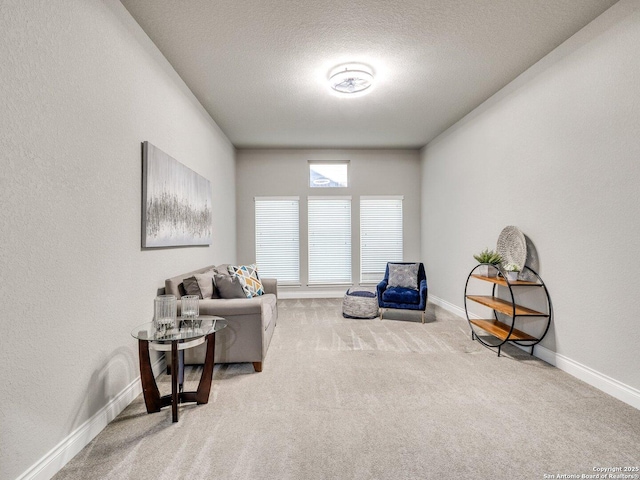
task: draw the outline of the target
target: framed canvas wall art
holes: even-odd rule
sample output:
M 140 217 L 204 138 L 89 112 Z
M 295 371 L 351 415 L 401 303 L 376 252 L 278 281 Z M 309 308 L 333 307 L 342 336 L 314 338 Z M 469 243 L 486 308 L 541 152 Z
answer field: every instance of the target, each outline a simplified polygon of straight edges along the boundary
M 149 248 L 206 245 L 210 245 L 212 237 L 212 206 L 210 181 L 190 169 L 145 140 L 143 144 L 143 188 L 142 211 L 142 248 Z

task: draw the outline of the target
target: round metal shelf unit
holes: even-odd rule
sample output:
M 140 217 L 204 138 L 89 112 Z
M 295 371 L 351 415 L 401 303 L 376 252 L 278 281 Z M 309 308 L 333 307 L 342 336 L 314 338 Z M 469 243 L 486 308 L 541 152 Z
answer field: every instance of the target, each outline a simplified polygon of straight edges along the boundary
M 471 330 L 471 338 L 478 341 L 482 345 L 491 349 L 497 348 L 500 357 L 502 346 L 509 342 L 522 346 L 531 347 L 531 356 L 536 345 L 541 342 L 549 330 L 552 317 L 552 306 L 548 290 L 540 276 L 533 270 L 526 266 L 522 269 L 528 272 L 527 278 L 533 277 L 536 281 L 510 281 L 501 267 L 496 266 L 501 276 L 493 278 L 474 275 L 475 271 L 484 264 L 478 264 L 472 269 L 467 278 L 465 286 L 464 298 L 465 314 Z M 546 312 L 540 312 L 515 304 L 514 288 L 528 288 L 540 288 L 544 294 L 546 303 Z M 547 318 L 543 333 L 538 337 L 534 337 L 516 328 L 516 321 L 518 317 L 540 318 Z M 473 279 L 493 283 L 491 297 L 472 295 L 468 295 L 470 279 Z M 471 319 L 468 307 L 468 299 L 493 310 L 493 319 Z M 510 300 L 505 300 L 496 296 L 496 290 L 498 286 L 507 287 L 509 294 Z M 511 318 L 511 322 L 507 324 L 501 322 L 498 313 Z M 496 338 L 497 342 L 489 342 L 485 337 Z M 485 335 L 479 335 L 477 329 L 484 330 Z

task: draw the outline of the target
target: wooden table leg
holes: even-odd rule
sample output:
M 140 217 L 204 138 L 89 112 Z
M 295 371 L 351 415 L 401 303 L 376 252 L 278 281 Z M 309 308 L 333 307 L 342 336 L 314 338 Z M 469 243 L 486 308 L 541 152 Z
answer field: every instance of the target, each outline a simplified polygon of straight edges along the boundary
M 171 370 L 171 378 L 172 392 L 171 396 L 172 416 L 172 422 L 178 422 L 178 373 L 179 369 L 178 360 L 178 341 L 172 341 L 171 346 L 171 357 L 172 361 Z
M 171 341 L 171 394 L 161 397 L 151 366 L 149 350 L 149 341 L 139 339 L 139 352 L 141 379 L 146 408 L 148 413 L 160 412 L 161 408 L 171 404 L 172 410 L 172 422 L 178 422 L 178 406 L 181 401 L 191 402 L 196 401 L 199 405 L 208 403 L 212 382 L 214 366 L 215 342 L 215 332 L 206 336 L 207 345 L 205 361 L 201 378 L 196 392 L 183 392 L 184 370 L 184 359 L 180 354 L 184 352 L 178 349 L 178 340 Z
M 178 350 L 178 367 L 179 365 L 178 374 L 178 386 L 179 392 L 183 392 L 184 376 L 185 365 L 184 360 L 184 355 L 185 351 L 183 350 Z
M 161 408 L 160 396 L 156 381 L 151 366 L 149 348 L 149 342 L 145 340 L 139 340 L 139 359 L 143 394 L 147 411 L 149 413 L 159 412 Z
M 196 402 L 199 404 L 207 404 L 209 397 L 211 388 L 214 365 L 215 341 L 215 332 L 206 336 L 207 345 L 205 360 L 202 374 L 196 394 Z

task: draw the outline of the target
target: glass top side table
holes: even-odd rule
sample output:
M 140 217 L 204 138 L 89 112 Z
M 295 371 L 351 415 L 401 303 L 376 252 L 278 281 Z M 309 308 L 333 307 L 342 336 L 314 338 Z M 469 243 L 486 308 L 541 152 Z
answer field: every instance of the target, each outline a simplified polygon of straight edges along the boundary
M 200 316 L 195 320 L 177 319 L 177 327 L 166 331 L 159 331 L 154 328 L 153 321 L 138 326 L 131 331 L 131 335 L 138 340 L 142 389 L 148 414 L 158 412 L 164 407 L 171 405 L 172 409 L 172 422 L 178 422 L 178 403 L 195 402 L 200 405 L 208 403 L 212 380 L 214 364 L 215 342 L 215 334 L 229 325 L 224 318 L 212 316 Z M 197 390 L 193 392 L 183 392 L 184 364 L 183 354 L 185 349 L 194 347 L 207 341 L 205 361 L 201 378 Z M 161 397 L 157 385 L 151 366 L 149 349 L 171 352 L 171 375 L 172 393 Z

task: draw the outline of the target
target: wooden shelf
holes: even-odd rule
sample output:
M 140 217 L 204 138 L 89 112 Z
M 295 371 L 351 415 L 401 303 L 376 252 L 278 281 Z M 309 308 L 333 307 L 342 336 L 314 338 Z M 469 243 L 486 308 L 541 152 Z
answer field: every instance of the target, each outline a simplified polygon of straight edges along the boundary
M 475 274 L 470 275 L 477 279 L 497 284 L 498 285 L 506 287 L 508 286 L 506 280 L 502 277 L 488 277 Z M 515 281 L 509 282 L 511 286 L 542 286 L 542 284 L 535 282 L 523 281 L 517 280 L 519 281 Z
M 512 303 L 493 296 L 471 295 L 467 295 L 466 298 L 504 314 L 509 316 L 513 316 L 513 305 Z M 548 317 L 549 315 L 521 306 L 515 304 L 515 316 L 535 316 Z
M 506 340 L 510 330 L 510 326 L 496 320 L 482 319 L 471 319 L 468 321 L 497 338 L 501 340 Z M 509 340 L 524 341 L 538 341 L 539 339 L 514 328 L 511 334 L 508 338 Z

